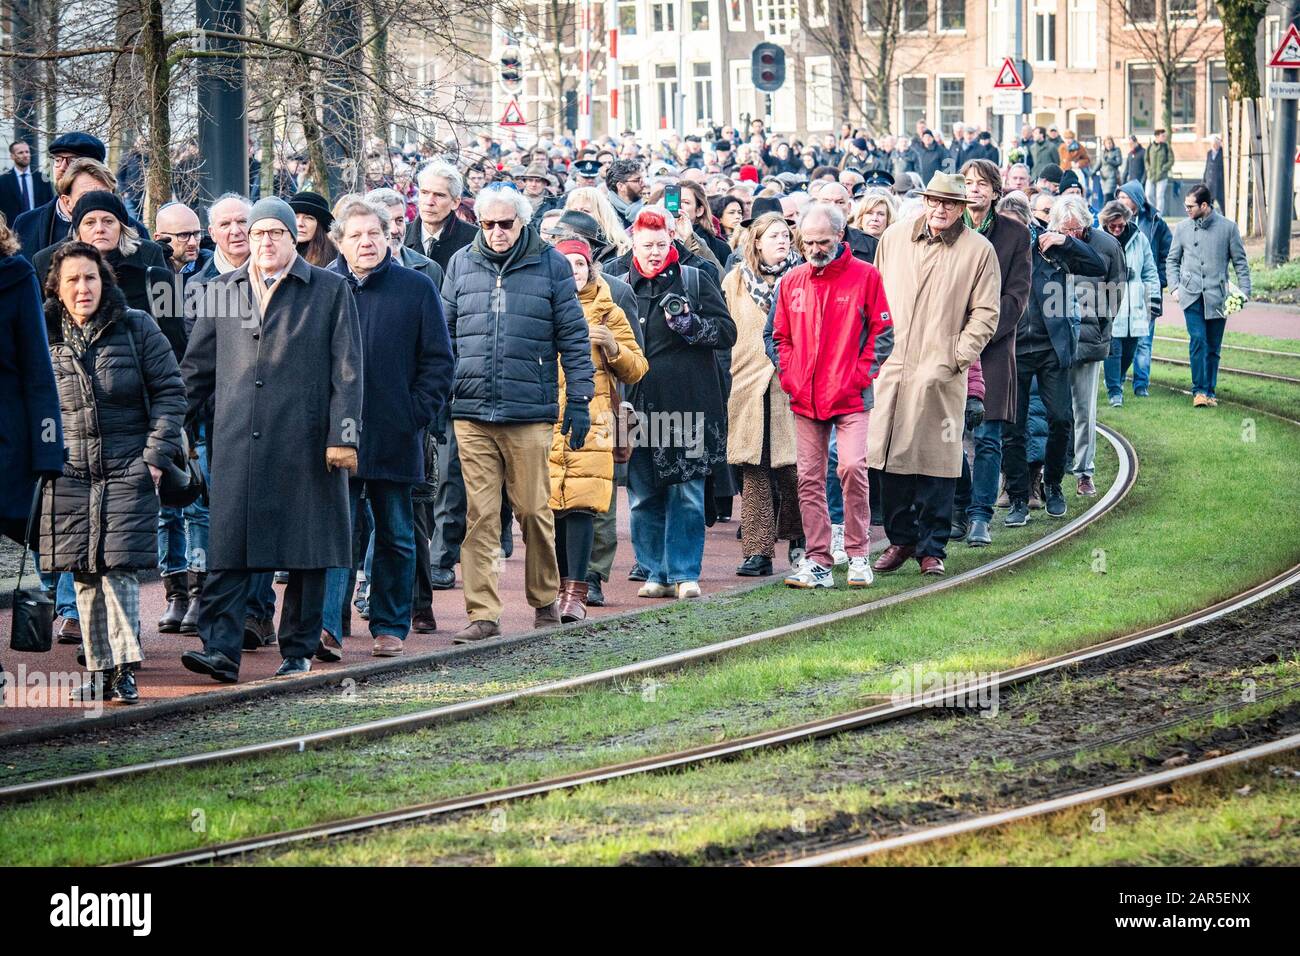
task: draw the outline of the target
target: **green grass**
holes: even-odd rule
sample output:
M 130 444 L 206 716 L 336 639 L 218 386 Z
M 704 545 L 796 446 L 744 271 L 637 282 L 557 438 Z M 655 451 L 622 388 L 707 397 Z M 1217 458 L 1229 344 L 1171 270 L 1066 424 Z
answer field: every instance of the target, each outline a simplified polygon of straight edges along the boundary
M 1264 293 L 1273 293 L 1300 287 L 1300 260 L 1293 260 L 1276 267 L 1267 267 L 1262 257 L 1250 261 L 1250 267 L 1252 294 L 1258 296 Z
M 1250 424 L 1268 416 L 1254 409 L 1263 409 L 1293 420 L 1300 420 L 1300 386 L 1289 383 L 1272 381 L 1236 375 L 1220 371 L 1216 391 L 1222 404 L 1216 409 L 1196 409 L 1197 416 L 1208 414 L 1221 417 L 1231 416 L 1244 433 Z M 1187 391 L 1191 389 L 1190 370 L 1185 367 L 1172 366 L 1153 362 L 1151 369 L 1151 381 L 1153 385 L 1163 385 Z M 1191 409 L 1191 394 L 1177 396 L 1176 400 Z M 1140 400 L 1131 398 L 1126 390 L 1125 399 L 1125 411 Z M 1122 428 L 1121 419 L 1109 419 Z
M 1293 357 L 1257 354 L 1253 352 L 1224 350 L 1221 354 L 1220 363 L 1220 375 L 1229 374 L 1223 371 L 1223 366 L 1287 376 L 1300 379 L 1300 354 Z M 1188 348 L 1185 344 L 1156 340 L 1153 344 L 1153 356 L 1171 358 L 1184 362 L 1188 361 Z M 1190 382 L 1190 370 L 1184 365 L 1183 370 Z
M 767 646 L 662 678 L 650 694 L 641 685 L 540 700 L 480 719 L 337 750 L 261 759 L 228 766 L 172 772 L 0 810 L 0 863 L 90 863 L 132 858 L 500 786 L 780 726 L 860 706 L 869 695 L 889 692 L 896 669 L 918 662 L 943 671 L 999 670 L 1168 619 L 1235 593 L 1293 564 L 1300 550 L 1300 509 L 1275 507 L 1300 493 L 1300 430 L 1261 415 L 1245 441 L 1239 413 L 1220 408 L 1216 414 L 1193 413 L 1183 399 L 1156 391 L 1148 400 L 1100 413 L 1131 437 L 1142 461 L 1138 486 L 1118 509 L 1097 525 L 1044 556 L 986 582 L 902 606 L 813 635 Z M 1268 514 L 1267 538 L 1262 538 L 1256 518 Z
M 1229 327 L 1225 332 L 1223 342 L 1225 346 L 1240 346 L 1248 348 L 1255 348 L 1292 353 L 1300 358 L 1300 339 L 1285 339 L 1234 331 Z M 1184 325 L 1167 322 L 1157 323 L 1157 335 L 1177 338 L 1185 342 L 1189 339 Z M 1235 354 L 1230 348 L 1224 351 L 1225 356 Z

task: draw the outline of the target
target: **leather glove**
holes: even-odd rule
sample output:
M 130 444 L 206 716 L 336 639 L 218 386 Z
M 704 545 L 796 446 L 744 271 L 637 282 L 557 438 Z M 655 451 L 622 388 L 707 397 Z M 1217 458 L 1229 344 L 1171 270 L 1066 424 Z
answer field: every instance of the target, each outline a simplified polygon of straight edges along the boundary
M 438 444 L 446 444 L 447 440 L 446 429 L 447 431 L 449 412 L 449 405 L 444 404 L 435 417 L 429 428 L 430 433 L 432 434 Z
M 972 431 L 983 422 L 985 413 L 984 405 L 983 401 L 976 397 L 968 397 L 966 402 L 965 411 L 965 427 L 967 431 Z
M 590 412 L 587 402 L 570 399 L 566 402 L 566 406 L 561 426 L 561 434 L 569 436 L 569 447 L 575 450 L 581 448 L 585 441 L 591 425 Z
M 327 448 L 325 457 L 327 469 L 332 470 L 342 468 L 353 474 L 357 471 L 358 465 L 357 452 L 355 448 L 342 446 L 332 446 Z

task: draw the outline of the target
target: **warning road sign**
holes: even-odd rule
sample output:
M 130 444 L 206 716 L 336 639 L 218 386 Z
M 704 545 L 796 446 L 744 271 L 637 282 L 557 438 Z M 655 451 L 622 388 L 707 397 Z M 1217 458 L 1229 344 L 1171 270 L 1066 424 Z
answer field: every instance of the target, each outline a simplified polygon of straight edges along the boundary
M 992 88 L 998 90 L 1022 90 L 1027 86 L 1012 58 L 1007 57 L 1003 61 Z
M 516 98 L 512 98 L 506 108 L 503 116 L 499 124 L 506 127 L 526 126 L 525 118 Z
M 1268 62 L 1268 67 L 1279 68 L 1300 68 L 1300 32 L 1294 24 L 1290 24 L 1278 47 Z

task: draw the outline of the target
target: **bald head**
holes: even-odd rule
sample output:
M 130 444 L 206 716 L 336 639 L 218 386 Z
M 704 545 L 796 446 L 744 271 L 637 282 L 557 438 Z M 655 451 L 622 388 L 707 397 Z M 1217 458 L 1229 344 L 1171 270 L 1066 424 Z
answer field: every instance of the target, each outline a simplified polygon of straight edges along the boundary
M 157 213 L 154 234 L 158 240 L 166 239 L 170 245 L 170 259 L 172 267 L 178 271 L 197 259 L 201 234 L 201 226 L 197 214 L 184 203 L 174 202 L 162 206 Z
M 828 203 L 838 208 L 847 217 L 851 209 L 851 196 L 847 188 L 839 183 L 831 182 L 815 184 L 817 188 L 809 190 L 818 203 Z

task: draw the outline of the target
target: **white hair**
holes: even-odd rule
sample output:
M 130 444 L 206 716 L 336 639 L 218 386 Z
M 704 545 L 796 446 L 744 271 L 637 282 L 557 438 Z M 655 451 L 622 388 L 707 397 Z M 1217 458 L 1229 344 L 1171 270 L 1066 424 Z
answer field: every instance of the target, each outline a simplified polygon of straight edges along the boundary
M 1080 196 L 1071 194 L 1058 197 L 1052 205 L 1048 227 L 1049 231 L 1059 231 L 1066 222 L 1073 220 L 1078 222 L 1080 226 L 1085 228 L 1091 224 L 1092 218 L 1089 208 Z
M 462 176 L 455 166 L 443 160 L 433 160 L 421 166 L 417 173 L 417 183 L 422 182 L 427 177 L 443 178 L 448 183 L 448 190 L 454 200 L 460 199 L 463 194 L 464 185 Z
M 846 227 L 846 218 L 842 210 L 837 206 L 828 202 L 815 202 L 802 216 L 802 224 L 806 227 L 808 220 L 816 216 L 824 216 L 833 233 L 837 235 L 843 235 Z
M 373 203 L 386 207 L 399 205 L 406 207 L 406 199 L 395 189 L 388 187 L 380 187 L 371 190 L 364 195 L 364 200 Z
M 207 216 L 209 227 L 211 226 L 213 210 L 219 205 L 224 202 L 232 200 L 238 201 L 245 207 L 246 213 L 251 214 L 252 204 L 248 198 L 236 192 L 227 192 L 217 197 L 209 206 L 207 210 Z
M 386 235 L 391 223 L 391 217 L 386 206 L 358 197 L 342 202 L 329 231 L 331 237 L 336 244 L 341 242 L 348 224 L 352 218 L 359 216 L 373 216 L 377 218 L 383 231 Z
M 516 216 L 526 225 L 532 220 L 533 208 L 531 201 L 515 188 L 505 185 L 487 185 L 477 194 L 474 204 L 475 217 L 480 220 L 485 218 L 484 213 L 488 206 L 503 204 L 510 205 L 516 210 Z

